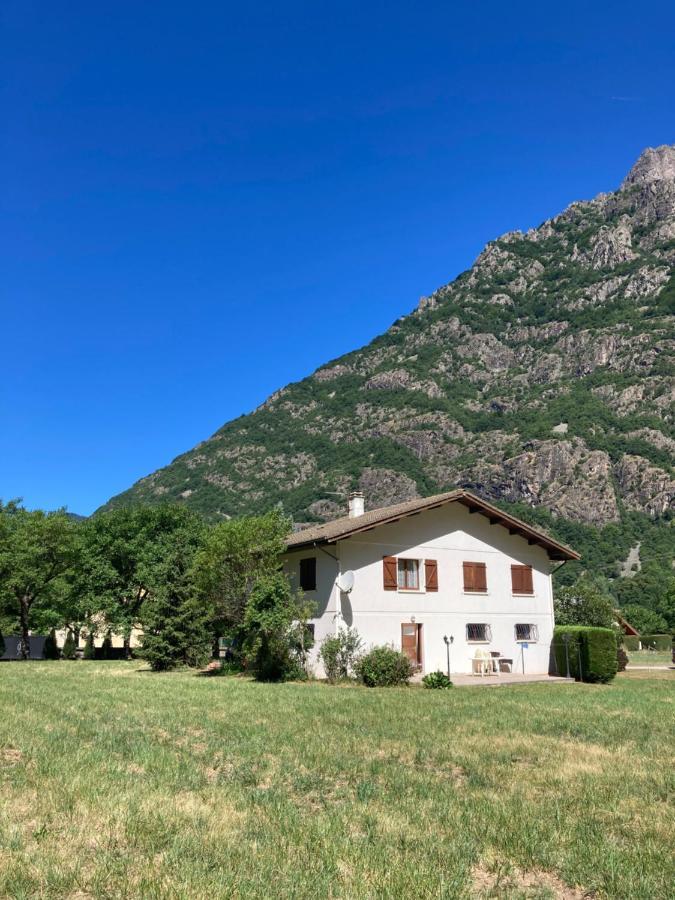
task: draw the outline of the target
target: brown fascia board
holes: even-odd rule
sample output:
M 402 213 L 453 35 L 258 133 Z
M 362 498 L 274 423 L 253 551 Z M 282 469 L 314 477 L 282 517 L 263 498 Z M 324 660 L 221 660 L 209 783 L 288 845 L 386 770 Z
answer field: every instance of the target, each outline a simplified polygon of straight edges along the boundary
M 375 522 L 369 521 L 361 526 L 354 524 L 341 533 L 331 536 L 319 537 L 288 547 L 289 551 L 304 549 L 322 544 L 332 544 L 380 526 L 390 524 L 417 513 L 441 507 L 453 502 L 460 502 L 473 512 L 482 513 L 493 523 L 508 528 L 510 534 L 518 534 L 527 539 L 530 544 L 536 544 L 545 548 L 551 560 L 567 561 L 578 560 L 582 557 L 577 552 L 536 529 L 467 491 L 461 490 L 452 493 L 440 501 L 436 498 L 430 498 L 430 503 L 404 512 L 398 511 L 389 516 L 384 516 Z

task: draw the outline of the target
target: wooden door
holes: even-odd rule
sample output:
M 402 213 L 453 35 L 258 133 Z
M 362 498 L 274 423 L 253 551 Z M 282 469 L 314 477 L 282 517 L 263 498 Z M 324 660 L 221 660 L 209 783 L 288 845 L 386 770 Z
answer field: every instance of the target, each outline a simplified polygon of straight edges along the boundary
M 402 652 L 407 655 L 413 665 L 417 668 L 421 666 L 421 643 L 420 638 L 421 630 L 421 626 L 413 623 L 401 623 L 401 644 Z

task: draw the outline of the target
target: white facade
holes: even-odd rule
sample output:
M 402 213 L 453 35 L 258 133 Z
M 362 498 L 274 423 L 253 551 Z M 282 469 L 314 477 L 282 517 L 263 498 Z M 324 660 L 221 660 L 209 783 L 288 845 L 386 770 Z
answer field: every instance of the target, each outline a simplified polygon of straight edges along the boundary
M 495 652 L 513 660 L 513 672 L 547 673 L 554 620 L 551 576 L 552 564 L 546 549 L 470 510 L 460 503 L 449 503 L 336 541 L 289 551 L 285 558 L 285 567 L 295 586 L 300 586 L 300 559 L 316 558 L 316 590 L 305 590 L 306 597 L 317 602 L 317 615 L 312 621 L 316 640 L 311 660 L 316 675 L 323 674 L 317 655 L 322 639 L 346 626 L 356 627 L 366 647 L 388 643 L 402 650 L 402 625 L 416 626 L 419 645 L 419 663 L 423 672 L 448 669 L 444 636 L 453 637 L 450 654 L 452 673 L 470 673 L 477 651 Z M 384 588 L 383 557 L 419 560 L 419 589 Z M 486 591 L 465 591 L 463 569 L 464 563 L 485 563 Z M 512 587 L 511 565 L 532 567 L 532 594 L 514 594 Z M 424 560 L 436 561 L 438 591 L 426 590 Z M 348 571 L 354 572 L 354 586 L 350 593 L 341 592 L 335 583 L 338 576 Z M 469 640 L 466 625 L 486 625 L 484 640 Z M 533 639 L 518 641 L 515 626 L 536 626 L 529 630 Z

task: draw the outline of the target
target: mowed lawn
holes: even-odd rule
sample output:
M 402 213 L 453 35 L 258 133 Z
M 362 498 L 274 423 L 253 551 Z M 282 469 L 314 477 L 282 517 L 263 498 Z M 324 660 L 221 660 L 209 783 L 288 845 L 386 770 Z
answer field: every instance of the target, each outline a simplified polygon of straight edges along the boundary
M 664 898 L 673 897 L 675 829 L 673 809 L 675 681 L 669 672 L 623 674 L 610 687 L 556 684 L 430 691 L 418 688 L 371 690 L 354 686 L 334 687 L 318 683 L 266 685 L 239 678 L 204 678 L 185 672 L 154 676 L 140 663 L 38 662 L 0 664 L 0 897 L 294 897 L 563 897 Z
M 672 662 L 672 654 L 668 651 L 653 651 L 644 650 L 640 651 L 628 651 L 629 666 L 670 666 Z

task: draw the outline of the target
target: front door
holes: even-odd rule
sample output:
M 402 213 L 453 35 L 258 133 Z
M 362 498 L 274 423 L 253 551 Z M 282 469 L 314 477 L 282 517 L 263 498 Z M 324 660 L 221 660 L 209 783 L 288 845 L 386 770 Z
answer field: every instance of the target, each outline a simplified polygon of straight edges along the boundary
M 402 652 L 407 655 L 410 661 L 415 668 L 421 668 L 422 660 L 421 649 L 421 630 L 422 626 L 414 623 L 401 623 L 401 644 Z

